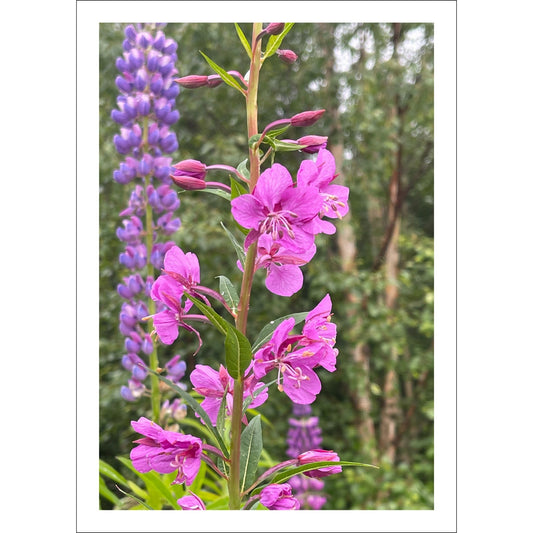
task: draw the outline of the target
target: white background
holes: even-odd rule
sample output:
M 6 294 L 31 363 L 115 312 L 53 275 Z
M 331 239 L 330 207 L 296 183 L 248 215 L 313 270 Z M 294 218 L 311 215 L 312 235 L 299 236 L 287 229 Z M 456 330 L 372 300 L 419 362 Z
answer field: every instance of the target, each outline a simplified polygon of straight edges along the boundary
M 189 2 L 110 2 L 78 3 L 78 35 L 74 1 L 11 3 L 4 25 L 3 142 L 3 282 L 4 366 L 2 451 L 4 491 L 2 521 L 12 531 L 171 531 L 289 531 L 451 531 L 455 529 L 455 460 L 455 384 L 455 56 L 448 52 L 439 58 L 439 43 L 453 35 L 450 47 L 455 48 L 455 9 L 447 2 L 213 2 L 199 2 L 202 16 L 192 16 Z M 249 20 L 337 21 L 436 22 L 436 327 L 444 336 L 436 351 L 436 398 L 446 398 L 450 405 L 435 410 L 445 432 L 436 432 L 436 511 L 313 512 L 311 523 L 306 513 L 265 513 L 258 524 L 233 523 L 234 514 L 204 513 L 219 521 L 200 525 L 198 514 L 181 513 L 179 524 L 147 513 L 94 512 L 97 446 L 98 263 L 97 188 L 98 174 L 97 51 L 97 22 L 153 20 L 175 22 L 188 20 L 199 22 Z M 477 2 L 461 0 L 458 7 L 458 373 L 458 532 L 530 531 L 531 468 L 528 428 L 531 383 L 530 286 L 531 166 L 529 161 L 531 113 L 529 70 L 529 19 L 517 10 L 518 2 Z M 78 129 L 76 133 L 76 44 L 78 55 Z M 153 16 L 143 17 L 148 3 Z

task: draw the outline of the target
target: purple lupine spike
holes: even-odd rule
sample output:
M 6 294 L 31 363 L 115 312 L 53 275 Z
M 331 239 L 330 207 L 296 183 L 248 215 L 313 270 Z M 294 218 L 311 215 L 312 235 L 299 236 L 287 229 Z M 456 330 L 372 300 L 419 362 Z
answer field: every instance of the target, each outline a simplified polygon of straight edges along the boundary
M 287 442 L 288 448 L 286 453 L 291 458 L 296 458 L 304 464 L 306 457 L 304 453 L 308 450 L 319 450 L 322 442 L 321 430 L 319 426 L 319 420 L 317 416 L 312 416 L 312 409 L 310 405 L 298 404 L 294 403 L 292 412 L 293 416 L 289 418 L 289 427 L 287 437 Z M 298 475 L 289 479 L 288 482 L 291 487 L 295 497 L 299 501 L 301 509 L 321 509 L 326 502 L 326 498 L 321 492 L 324 486 L 324 481 L 320 479 L 303 475 Z
M 121 128 L 113 139 L 117 152 L 125 157 L 113 174 L 114 181 L 121 184 L 134 183 L 127 208 L 119 214 L 124 219 L 116 231 L 117 237 L 126 245 L 119 257 L 119 263 L 130 272 L 117 287 L 117 292 L 124 300 L 119 317 L 119 330 L 124 335 L 127 354 L 123 359 L 123 366 L 132 373 L 127 387 L 121 388 L 121 396 L 130 402 L 144 395 L 145 388 L 142 382 L 146 375 L 144 357 L 153 352 L 153 344 L 144 320 L 149 314 L 147 304 L 154 279 L 150 278 L 145 280 L 142 273 L 149 259 L 157 270 L 161 268 L 165 252 L 174 243 L 164 241 L 179 228 L 181 223 L 174 211 L 180 206 L 176 191 L 169 191 L 171 157 L 167 156 L 179 148 L 176 133 L 169 128 L 180 118 L 175 106 L 175 99 L 179 93 L 179 85 L 174 81 L 177 71 L 175 67 L 177 44 L 161 30 L 164 24 L 140 24 L 129 24 L 124 28 L 123 54 L 114 62 L 119 72 L 114 82 L 118 90 L 116 109 L 111 110 L 111 118 Z M 147 223 L 145 219 L 151 206 L 158 220 L 152 219 L 152 248 L 148 252 L 145 240 Z M 161 305 L 157 303 L 156 308 L 160 311 Z

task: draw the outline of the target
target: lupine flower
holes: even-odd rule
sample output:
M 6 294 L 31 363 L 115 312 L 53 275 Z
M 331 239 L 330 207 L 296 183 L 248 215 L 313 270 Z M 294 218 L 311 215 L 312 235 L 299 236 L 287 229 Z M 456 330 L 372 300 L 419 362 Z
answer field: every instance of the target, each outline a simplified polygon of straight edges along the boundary
M 297 499 L 293 497 L 291 487 L 288 483 L 283 484 L 273 484 L 269 485 L 262 490 L 260 494 L 260 503 L 271 510 L 297 510 L 300 508 L 300 504 Z
M 261 234 L 270 234 L 275 241 L 283 240 L 284 246 L 298 252 L 303 252 L 309 249 L 314 243 L 314 225 L 313 220 L 319 212 L 322 202 L 316 187 L 293 187 L 293 182 L 290 174 L 286 168 L 276 162 L 272 167 L 264 171 L 259 178 L 252 194 L 244 194 L 232 200 L 232 215 L 239 224 L 251 230 L 248 234 L 245 241 L 245 248 L 258 239 Z
M 182 508 L 184 510 L 206 510 L 205 504 L 203 502 L 198 496 L 190 491 L 189 495 L 183 497 L 178 499 L 177 502 Z
M 133 373 L 127 388 L 123 387 L 120 392 L 124 398 L 131 401 L 144 393 L 143 377 L 145 373 L 140 353 L 147 355 L 153 351 L 153 345 L 142 321 L 149 314 L 144 299 L 149 297 L 153 280 L 144 281 L 139 272 L 150 262 L 157 270 L 162 266 L 164 254 L 172 242 L 161 242 L 159 238 L 172 235 L 180 226 L 180 220 L 173 214 L 180 204 L 175 191 L 170 190 L 171 180 L 169 176 L 171 159 L 168 155 L 178 148 L 177 136 L 169 127 L 179 119 L 179 113 L 175 108 L 175 99 L 179 93 L 179 85 L 172 80 L 177 73 L 175 68 L 177 44 L 163 33 L 161 24 L 137 24 L 127 26 L 124 31 L 123 54 L 116 61 L 116 66 L 120 73 L 115 82 L 120 93 L 116 100 L 118 108 L 111 110 L 111 118 L 120 126 L 120 132 L 114 136 L 114 143 L 117 150 L 124 158 L 112 175 L 117 183 L 126 184 L 138 179 L 142 184 L 135 184 L 131 193 L 128 207 L 121 212 L 119 216 L 126 217 L 116 233 L 118 238 L 127 245 L 119 257 L 120 264 L 134 273 L 118 286 L 117 290 L 125 302 L 121 308 L 119 328 L 125 338 L 126 355 L 123 359 L 123 365 Z M 147 250 L 145 239 L 145 217 L 149 205 L 159 217 L 153 223 L 152 248 Z
M 176 479 L 171 484 L 178 484 L 185 483 L 189 485 L 193 482 L 200 468 L 202 449 L 202 442 L 199 438 L 189 435 L 163 430 L 159 425 L 142 416 L 138 421 L 132 421 L 131 425 L 137 433 L 144 435 L 144 437 L 133 442 L 139 445 L 131 450 L 130 456 L 134 468 L 142 474 L 152 470 L 163 474 L 177 471 Z
M 228 373 L 225 367 L 221 364 L 218 372 L 209 366 L 198 364 L 191 373 L 190 378 L 196 392 L 200 394 L 206 398 L 202 401 L 201 405 L 208 415 L 213 425 L 216 426 L 219 411 L 221 406 L 224 395 L 226 395 L 226 415 L 231 416 L 233 405 L 233 392 L 234 380 Z M 268 399 L 268 389 L 266 388 L 257 394 L 256 391 L 260 388 L 264 386 L 264 383 L 258 382 L 252 374 L 245 378 L 243 383 L 244 399 L 251 396 L 255 396 L 254 400 L 250 403 L 249 407 L 253 408 L 263 404 Z
M 335 452 L 321 449 L 313 449 L 315 450 L 310 450 L 298 455 L 298 465 L 303 465 L 315 462 L 324 461 L 338 461 L 340 460 L 338 456 Z M 338 465 L 319 467 L 318 469 L 303 472 L 303 474 L 309 477 L 318 478 L 328 476 L 332 474 L 339 473 L 342 471 L 342 466 Z

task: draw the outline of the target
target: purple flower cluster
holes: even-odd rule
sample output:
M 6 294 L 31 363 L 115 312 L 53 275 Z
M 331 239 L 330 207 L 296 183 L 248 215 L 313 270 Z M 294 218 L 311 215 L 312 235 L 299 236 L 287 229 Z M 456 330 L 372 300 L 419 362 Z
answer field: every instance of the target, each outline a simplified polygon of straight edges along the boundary
M 276 295 L 291 296 L 302 287 L 304 279 L 299 267 L 310 261 L 316 251 L 314 240 L 316 235 L 320 233 L 332 234 L 336 231 L 335 226 L 324 218 L 342 218 L 348 211 L 348 188 L 331 182 L 336 178 L 334 156 L 324 147 L 323 138 L 311 141 L 319 145 L 317 160 L 304 160 L 298 170 L 296 185 L 286 167 L 276 163 L 261 174 L 254 189 L 251 194 L 245 194 L 233 199 L 231 203 L 233 216 L 240 225 L 250 230 L 244 242 L 245 251 L 255 242 L 259 243 L 255 269 L 265 268 L 267 272 L 265 286 Z
M 321 444 L 322 440 L 318 417 L 311 416 L 312 412 L 310 405 L 293 404 L 293 417 L 289 418 L 289 427 L 287 439 L 288 448 L 287 455 L 292 458 L 296 458 L 305 451 L 319 448 Z M 298 475 L 289 479 L 288 482 L 300 504 L 300 508 L 307 509 L 321 509 L 327 500 L 320 492 L 324 486 L 324 481 L 315 477 L 311 477 L 303 475 Z
M 171 159 L 168 155 L 178 148 L 176 134 L 169 129 L 179 118 L 179 112 L 173 108 L 180 88 L 174 81 L 177 44 L 173 39 L 167 38 L 161 29 L 162 24 L 139 24 L 126 26 L 123 44 L 123 55 L 117 59 L 116 65 L 121 74 L 115 80 L 120 93 L 117 99 L 117 109 L 112 110 L 111 117 L 120 127 L 120 134 L 114 135 L 114 144 L 119 154 L 126 156 L 113 175 L 116 182 L 124 185 L 137 180 L 131 192 L 127 208 L 121 212 L 122 224 L 116 231 L 117 238 L 124 243 L 124 250 L 119 256 L 119 263 L 131 272 L 116 289 L 124 301 L 120 314 L 120 331 L 125 337 L 125 353 L 121 364 L 132 374 L 127 386 L 121 389 L 122 397 L 131 402 L 146 392 L 143 382 L 147 375 L 142 356 L 149 356 L 153 349 L 152 339 L 143 326 L 143 321 L 149 314 L 145 301 L 149 300 L 154 282 L 152 275 L 143 277 L 143 272 L 150 263 L 156 270 L 162 267 L 164 255 L 174 242 L 165 240 L 180 227 L 180 219 L 173 214 L 179 206 L 178 194 L 171 187 L 170 171 Z M 147 235 L 148 226 L 152 235 Z

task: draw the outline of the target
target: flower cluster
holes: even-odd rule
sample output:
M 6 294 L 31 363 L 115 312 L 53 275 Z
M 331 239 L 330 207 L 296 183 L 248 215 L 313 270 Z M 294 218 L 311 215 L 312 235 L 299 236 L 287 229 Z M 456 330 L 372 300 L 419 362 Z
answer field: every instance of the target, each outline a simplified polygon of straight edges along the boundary
M 331 372 L 335 370 L 338 351 L 334 346 L 336 339 L 336 325 L 331 322 L 331 297 L 327 294 L 318 305 L 307 314 L 301 335 L 290 335 L 295 325 L 295 319 L 291 317 L 281 322 L 274 332 L 270 340 L 255 353 L 253 370 L 256 377 L 261 378 L 270 371 L 274 369 L 278 370 L 278 389 L 286 394 L 296 404 L 309 404 L 313 402 L 321 389 L 321 383 L 314 369 L 320 366 Z
M 281 296 L 291 296 L 303 286 L 303 276 L 299 267 L 309 262 L 316 252 L 314 241 L 317 234 L 322 233 L 331 234 L 335 232 L 335 226 L 324 218 L 342 218 L 348 211 L 348 188 L 331 182 L 336 178 L 335 162 L 332 154 L 325 148 L 319 148 L 317 160 L 306 160 L 302 162 L 297 174 L 297 180 L 295 184 L 289 172 L 283 165 L 276 163 L 261 174 L 252 193 L 242 195 L 232 200 L 232 215 L 241 226 L 250 230 L 245 240 L 245 251 L 252 243 L 257 242 L 258 250 L 255 267 L 267 269 L 265 284 L 270 291 Z
M 142 181 L 134 185 L 127 207 L 119 214 L 124 219 L 115 234 L 125 247 L 119 258 L 120 265 L 133 272 L 116 289 L 124 300 L 120 314 L 120 331 L 125 337 L 125 354 L 122 359 L 123 367 L 131 372 L 131 380 L 121 390 L 122 397 L 131 402 L 145 393 L 143 382 L 147 375 L 142 356 L 149 356 L 153 349 L 152 339 L 143 326 L 143 321 L 149 314 L 146 302 L 150 297 L 154 276 L 142 274 L 148 267 L 160 270 L 165 253 L 173 243 L 165 240 L 180 227 L 180 219 L 175 216 L 179 201 L 176 191 L 171 188 L 169 174 L 171 159 L 168 155 L 178 148 L 176 134 L 169 129 L 180 117 L 174 106 L 180 88 L 172 79 L 177 71 L 175 67 L 177 44 L 173 39 L 167 38 L 161 29 L 164 25 L 139 24 L 126 26 L 122 57 L 117 58 L 116 65 L 121 74 L 116 78 L 116 85 L 121 94 L 117 98 L 117 109 L 112 110 L 111 117 L 122 128 L 114 138 L 115 149 L 125 158 L 113 175 L 116 182 L 124 185 L 136 180 Z

